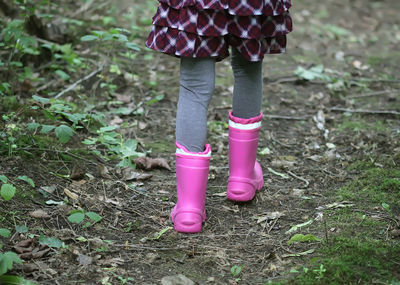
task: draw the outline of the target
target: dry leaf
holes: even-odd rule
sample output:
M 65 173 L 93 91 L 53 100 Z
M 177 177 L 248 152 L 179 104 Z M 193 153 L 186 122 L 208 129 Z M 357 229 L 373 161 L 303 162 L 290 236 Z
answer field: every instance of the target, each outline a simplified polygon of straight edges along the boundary
M 150 170 L 154 168 L 164 168 L 170 170 L 171 170 L 170 166 L 168 164 L 167 160 L 162 158 L 155 158 L 155 159 L 147 157 L 141 157 L 133 160 L 133 161 L 137 166 L 139 168 Z
M 139 126 L 140 130 L 145 130 L 143 129 L 147 128 L 148 124 L 143 122 L 139 122 Z
M 39 191 L 40 190 L 42 190 L 46 192 L 51 194 L 55 191 L 56 187 L 57 186 L 53 185 L 51 186 L 44 186 L 40 187 Z
M 140 173 L 136 171 L 129 167 L 127 167 L 122 170 L 122 179 L 126 181 L 135 180 L 146 180 L 152 177 L 152 174 Z
M 24 260 L 40 258 L 46 255 L 51 249 L 46 245 L 40 245 L 38 242 L 37 238 L 32 238 L 34 239 L 29 239 L 21 241 L 16 245 L 13 247 L 16 252 L 19 253 L 19 257 Z
M 65 195 L 66 195 L 71 199 L 75 201 L 77 201 L 79 197 L 78 195 L 70 191 L 66 188 L 64 190 Z
M 111 258 L 113 259 L 100 260 L 97 262 L 101 265 L 108 265 L 115 266 L 115 267 L 119 265 L 121 265 L 125 263 L 124 259 L 120 258 Z
M 223 192 L 217 193 L 212 194 L 214 195 L 212 196 L 225 197 L 226 197 L 226 191 Z
M 39 209 L 40 210 L 36 210 L 29 213 L 30 216 L 36 218 L 50 218 L 49 214 L 43 210 Z
M 79 180 L 84 178 L 86 171 L 79 167 L 80 166 L 75 165 L 72 169 L 70 175 L 70 179 L 75 180 Z
M 274 220 L 279 218 L 284 215 L 283 213 L 279 212 L 269 212 L 264 215 L 257 217 L 257 224 L 261 223 L 268 220 Z
M 34 240 L 35 239 L 26 239 L 28 240 L 23 240 L 17 243 L 16 246 L 23 247 L 27 247 L 31 245 Z
M 80 265 L 85 266 L 92 264 L 93 258 L 89 256 L 83 254 L 79 254 L 78 256 L 78 260 Z
M 98 173 L 99 171 L 100 176 L 106 179 L 111 179 L 111 176 L 109 175 L 109 171 L 107 167 L 106 166 L 102 164 L 98 164 L 97 167 Z
M 271 163 L 272 166 L 277 168 L 286 169 L 291 169 L 295 166 L 295 162 L 294 161 L 280 160 L 273 160 Z
M 43 257 L 45 255 L 52 249 L 48 248 L 45 248 L 47 249 L 41 250 L 36 252 L 32 251 L 32 258 L 36 259 L 39 258 Z

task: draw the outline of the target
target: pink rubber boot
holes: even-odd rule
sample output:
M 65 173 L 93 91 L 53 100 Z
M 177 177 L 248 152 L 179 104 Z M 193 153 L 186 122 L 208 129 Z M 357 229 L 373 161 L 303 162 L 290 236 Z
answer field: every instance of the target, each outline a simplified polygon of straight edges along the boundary
M 171 215 L 171 219 L 174 224 L 174 229 L 179 232 L 188 233 L 196 233 L 201 231 L 202 224 L 206 218 L 205 205 L 207 181 L 208 181 L 209 163 L 211 156 L 211 150 L 210 145 L 205 145 L 205 151 L 201 153 L 196 153 L 190 152 L 183 146 L 176 142 L 177 149 L 176 152 L 176 167 L 177 189 L 177 203 L 173 209 Z
M 256 117 L 248 119 L 243 119 L 232 116 L 232 111 L 230 111 L 229 116 L 229 175 L 227 191 L 227 198 L 234 201 L 249 201 L 253 199 L 257 190 L 260 190 L 264 184 L 263 173 L 260 165 L 256 160 L 259 136 L 259 131 L 261 127 L 262 114 Z

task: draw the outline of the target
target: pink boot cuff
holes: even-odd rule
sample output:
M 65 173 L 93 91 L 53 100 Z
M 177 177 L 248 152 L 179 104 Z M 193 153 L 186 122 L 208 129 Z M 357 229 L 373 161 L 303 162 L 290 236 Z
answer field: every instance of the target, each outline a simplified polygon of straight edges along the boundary
M 185 157 L 191 156 L 208 159 L 211 157 L 211 146 L 208 144 L 205 145 L 205 150 L 202 152 L 197 153 L 188 151 L 187 148 L 177 142 L 176 143 L 177 148 L 176 152 L 176 156 Z
M 233 116 L 232 111 L 232 109 L 229 113 L 229 119 L 235 123 L 242 124 L 247 125 L 245 124 L 250 124 L 257 123 L 261 121 L 263 117 L 263 114 L 261 113 L 257 116 L 252 118 L 246 119 L 240 118 Z

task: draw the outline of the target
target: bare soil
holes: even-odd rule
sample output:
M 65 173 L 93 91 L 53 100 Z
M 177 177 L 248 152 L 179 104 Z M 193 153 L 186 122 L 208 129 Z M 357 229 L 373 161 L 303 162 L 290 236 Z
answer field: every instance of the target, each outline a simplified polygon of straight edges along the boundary
M 346 198 L 339 195 L 337 191 L 361 175 L 363 171 L 349 170 L 349 166 L 360 161 L 370 161 L 384 167 L 384 161 L 400 154 L 400 116 L 394 112 L 400 112 L 400 30 L 400 4 L 395 1 L 304 1 L 296 1 L 292 10 L 295 30 L 288 38 L 288 51 L 287 55 L 267 56 L 264 65 L 263 127 L 261 131 L 259 149 L 266 153 L 258 157 L 264 172 L 265 186 L 250 203 L 232 203 L 221 194 L 226 190 L 228 149 L 226 124 L 230 107 L 233 80 L 228 59 L 218 64 L 216 92 L 209 111 L 209 142 L 213 148 L 206 204 L 207 219 L 200 234 L 187 235 L 174 232 L 168 215 L 176 200 L 176 185 L 174 169 L 174 127 L 178 87 L 179 59 L 152 52 L 152 60 L 138 58 L 134 64 L 145 81 L 155 79 L 158 83 L 157 91 L 165 95 L 163 100 L 149 107 L 140 121 L 146 124 L 146 128 L 129 130 L 129 135 L 139 141 L 144 150 L 152 149 L 151 157 L 165 158 L 174 170 L 156 169 L 149 171 L 154 177 L 143 182 L 137 182 L 134 190 L 127 188 L 117 171 L 109 164 L 111 179 L 106 179 L 99 174 L 96 165 L 100 163 L 91 157 L 64 163 L 59 153 L 44 153 L 35 162 L 16 157 L 0 157 L 0 172 L 10 176 L 26 175 L 35 179 L 36 191 L 28 190 L 9 202 L 0 201 L 0 214 L 2 226 L 25 223 L 32 234 L 56 237 L 65 242 L 69 249 L 53 249 L 43 257 L 29 260 L 12 272 L 41 284 L 123 284 L 160 284 L 162 277 L 182 274 L 199 284 L 266 284 L 270 281 L 290 282 L 294 275 L 289 270 L 310 264 L 310 259 L 319 256 L 319 248 L 341 234 L 341 228 L 328 219 L 335 216 L 335 210 L 326 212 L 319 207 L 336 202 L 346 204 Z M 345 82 L 346 89 L 334 92 L 321 80 L 306 81 L 300 79 L 294 73 L 298 66 L 309 67 L 321 64 L 339 77 L 348 72 Z M 388 233 L 376 237 L 389 243 L 400 239 L 389 235 L 396 225 L 378 202 L 372 207 L 362 199 L 350 200 L 352 211 L 360 210 L 363 214 L 385 216 Z M 68 223 L 68 211 L 78 207 L 101 214 L 104 220 L 88 228 Z M 310 233 L 324 241 L 287 244 L 292 235 L 286 233 L 292 226 L 316 219 L 311 226 L 299 231 L 304 234 Z M 76 181 L 61 178 L 51 174 L 72 169 L 77 165 L 92 176 Z M 79 199 L 63 206 L 45 205 L 47 199 L 59 201 L 66 199 L 64 189 L 79 193 Z M 12 238 L 3 242 L 5 249 L 11 249 L 17 242 L 30 238 L 25 234 L 14 234 Z M 55 184 L 56 192 L 44 198 L 36 189 Z M 400 215 L 399 188 L 396 201 L 380 201 L 390 204 L 395 217 Z M 51 218 L 34 219 L 28 213 L 37 209 L 44 209 Z M 235 266 L 243 266 L 240 275 L 234 276 L 230 270 Z M 392 268 L 391 274 L 400 280 L 399 266 Z M 353 113 L 342 110 L 371 110 L 373 113 Z M 347 35 L 327 25 L 346 29 Z M 303 256 L 292 256 L 309 250 L 315 251 Z M 378 114 L 382 110 L 395 111 L 391 114 Z M 327 219 L 318 220 L 318 214 L 322 212 Z M 123 119 L 132 122 L 138 118 L 131 116 Z M 323 124 L 323 128 L 318 128 L 317 121 Z M 134 88 L 123 92 L 137 92 Z M 386 285 L 391 280 L 380 280 Z

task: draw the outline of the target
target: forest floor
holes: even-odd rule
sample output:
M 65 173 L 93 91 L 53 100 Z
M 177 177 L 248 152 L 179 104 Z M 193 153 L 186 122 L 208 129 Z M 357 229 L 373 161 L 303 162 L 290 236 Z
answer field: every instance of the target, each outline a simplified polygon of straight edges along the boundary
M 133 102 L 136 111 L 140 105 L 142 112 L 107 115 L 108 124 L 117 126 L 123 135 L 139 142 L 138 151 L 147 152 L 148 157 L 163 159 L 169 163 L 171 170 L 160 168 L 137 171 L 153 176 L 142 181 L 133 181 L 111 161 L 95 157 L 81 141 L 90 136 L 83 129 L 66 144 L 61 145 L 49 135 L 36 136 L 36 150 L 30 149 L 30 156 L 16 150 L 12 155 L 3 149 L 0 158 L 0 173 L 17 184 L 17 195 L 9 201 L 0 200 L 0 227 L 11 230 L 11 237 L 0 237 L 3 251 L 18 251 L 15 246 L 28 253 L 23 264 L 15 266 L 9 274 L 22 276 L 39 284 L 161 284 L 191 284 L 187 279 L 204 284 L 400 284 L 400 17 L 400 2 L 387 0 L 377 1 L 357 0 L 295 1 L 292 11 L 294 30 L 288 37 L 288 52 L 284 55 L 266 56 L 264 64 L 264 93 L 262 109 L 264 116 L 259 145 L 259 161 L 264 171 L 265 186 L 250 203 L 229 202 L 225 196 L 227 176 L 227 121 L 232 102 L 233 77 L 228 59 L 217 63 L 216 91 L 209 108 L 209 141 L 213 149 L 206 201 L 207 218 L 201 233 L 189 235 L 174 232 L 168 215 L 176 200 L 174 127 L 178 89 L 179 59 L 146 50 L 143 45 L 149 28 L 147 20 L 154 11 L 146 0 L 135 0 L 134 6 L 119 7 L 114 11 L 118 26 L 131 29 L 130 13 L 144 11 L 136 21 L 143 21 L 136 43 L 143 49 L 132 61 L 120 61 L 120 69 L 135 73 L 133 81 L 120 76 L 113 81 L 117 95 L 100 97 L 96 101 L 106 100 L 102 107 L 112 109 L 112 101 Z M 87 225 L 70 222 L 70 213 L 78 208 L 82 213 L 95 212 L 103 219 Z M 63 96 L 74 103 L 81 89 Z M 35 188 L 18 179 L 26 175 L 34 180 Z M 186 283 L 177 283 L 178 273 L 186 277 Z M 29 253 L 44 249 L 49 248 L 42 256 Z M 45 236 L 54 240 L 37 243 Z M 8 113 L 3 102 L 2 115 Z M 53 245 L 55 241 L 63 242 L 62 246 Z M 64 203 L 55 206 L 51 201 Z M 31 212 L 41 210 L 37 216 Z

